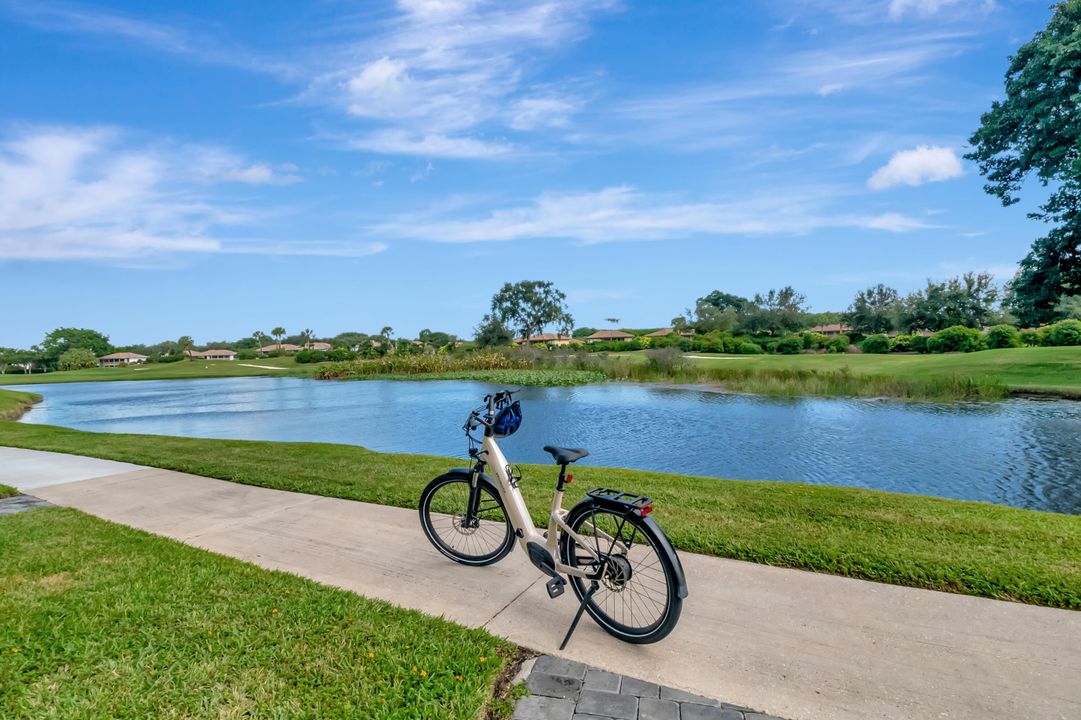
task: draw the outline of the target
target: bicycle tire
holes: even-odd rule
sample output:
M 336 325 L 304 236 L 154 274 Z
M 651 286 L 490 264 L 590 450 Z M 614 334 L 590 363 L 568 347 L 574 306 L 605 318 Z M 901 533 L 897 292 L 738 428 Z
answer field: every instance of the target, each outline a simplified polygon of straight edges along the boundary
M 431 543 L 445 556 L 464 565 L 483 566 L 497 562 L 507 555 L 513 547 L 514 534 L 502 500 L 496 488 L 484 478 L 478 478 L 482 495 L 480 516 L 481 524 L 478 528 L 465 528 L 462 522 L 465 514 L 471 476 L 466 472 L 449 472 L 432 480 L 422 493 L 418 507 L 423 531 Z M 433 511 L 433 504 L 440 509 Z
M 677 570 L 679 560 L 660 527 L 650 518 L 641 516 L 634 512 L 621 512 L 595 504 L 583 503 L 572 509 L 566 520 L 569 527 L 581 536 L 587 519 L 596 524 L 598 518 L 604 516 L 612 527 L 621 523 L 633 531 L 629 537 L 624 534 L 623 540 L 630 539 L 631 553 L 643 557 L 634 548 L 634 539 L 642 538 L 656 559 L 650 561 L 647 556 L 635 567 L 635 562 L 625 556 L 626 563 L 632 570 L 620 589 L 615 578 L 607 577 L 599 582 L 599 588 L 586 605 L 586 611 L 606 632 L 628 643 L 645 644 L 657 642 L 670 634 L 677 624 L 682 609 Z M 564 532 L 559 542 L 562 562 L 570 567 L 589 567 L 593 560 L 583 561 L 591 556 L 580 551 L 580 544 Z M 591 581 L 581 577 L 569 575 L 570 586 L 580 601 L 585 597 Z M 652 622 L 637 624 L 628 623 L 628 606 L 633 616 L 635 607 L 643 614 L 656 614 Z M 664 591 L 663 601 L 658 601 L 656 593 L 663 585 Z M 604 552 L 604 540 L 599 540 L 595 549 Z M 639 587 L 634 586 L 636 576 Z

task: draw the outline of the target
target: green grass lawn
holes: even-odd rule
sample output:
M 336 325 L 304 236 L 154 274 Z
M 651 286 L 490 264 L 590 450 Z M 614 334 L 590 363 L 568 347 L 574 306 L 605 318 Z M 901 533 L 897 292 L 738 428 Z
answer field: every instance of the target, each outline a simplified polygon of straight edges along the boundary
M 19 491 L 11 487 L 6 485 L 0 484 L 0 498 L 10 497 L 19 494 Z
M 1052 393 L 1081 396 L 1081 347 L 1040 347 L 993 350 L 965 353 L 910 355 L 834 354 L 798 355 L 728 355 L 712 357 L 692 352 L 698 365 L 707 367 L 748 365 L 756 368 L 831 371 L 837 372 L 844 368 L 857 375 L 878 375 L 905 378 L 945 378 L 957 376 L 979 380 L 999 381 L 1014 392 Z
M 566 499 L 568 507 L 590 487 L 604 485 L 648 494 L 656 499 L 656 517 L 679 549 L 773 565 L 793 567 L 893 583 L 1081 610 L 1081 517 L 1016 509 L 1004 506 L 857 489 L 782 482 L 739 481 L 604 468 L 580 467 Z M 409 508 L 415 507 L 421 490 L 431 478 L 464 461 L 423 455 L 383 454 L 348 445 L 212 440 L 140 435 L 87 433 L 58 427 L 0 422 L 0 444 L 93 456 L 171 469 L 253 485 Z M 524 466 L 522 487 L 538 523 L 544 519 L 554 485 L 555 466 Z
M 107 718 L 439 718 L 478 719 L 499 673 L 517 653 L 516 647 L 491 635 L 289 575 L 271 571 L 97 519 L 69 509 L 47 508 L 0 517 L 0 714 L 5 720 Z
M 32 405 L 41 400 L 41 396 L 33 393 L 14 391 L 0 391 L 0 420 L 16 419 L 20 416 Z
M 11 373 L 0 375 L 0 386 L 28 384 L 136 380 L 165 380 L 255 376 L 312 376 L 322 364 L 299 364 L 291 357 L 228 361 L 211 361 L 201 360 L 151 364 L 31 374 Z

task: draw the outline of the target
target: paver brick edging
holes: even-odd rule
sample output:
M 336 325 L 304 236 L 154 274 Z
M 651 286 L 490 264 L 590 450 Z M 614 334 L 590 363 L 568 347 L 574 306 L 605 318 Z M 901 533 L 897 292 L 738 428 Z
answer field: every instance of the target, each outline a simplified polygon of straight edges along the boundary
M 531 694 L 519 699 L 512 720 L 781 720 L 746 708 L 639 679 L 608 672 L 554 656 L 539 656 L 524 681 Z

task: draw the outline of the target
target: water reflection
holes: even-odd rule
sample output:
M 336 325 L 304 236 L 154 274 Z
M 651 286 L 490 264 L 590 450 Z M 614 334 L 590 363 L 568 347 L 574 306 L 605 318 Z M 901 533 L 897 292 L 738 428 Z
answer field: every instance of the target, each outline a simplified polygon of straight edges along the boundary
M 768 479 L 845 485 L 995 502 L 1029 508 L 1081 514 L 1081 402 L 1018 399 L 988 404 L 932 404 L 850 399 L 768 399 L 683 388 L 630 385 L 598 385 L 573 388 L 528 388 L 521 393 L 526 420 L 518 434 L 504 442 L 508 457 L 521 462 L 548 462 L 543 444 L 583 445 L 590 448 L 589 464 L 748 479 Z M 146 433 L 219 438 L 319 441 L 356 444 L 382 451 L 462 456 L 461 422 L 489 386 L 464 382 L 324 382 L 294 378 L 238 378 L 194 381 L 155 381 L 61 384 L 19 388 L 43 394 L 46 402 L 28 413 L 24 422 L 56 424 L 93 431 Z

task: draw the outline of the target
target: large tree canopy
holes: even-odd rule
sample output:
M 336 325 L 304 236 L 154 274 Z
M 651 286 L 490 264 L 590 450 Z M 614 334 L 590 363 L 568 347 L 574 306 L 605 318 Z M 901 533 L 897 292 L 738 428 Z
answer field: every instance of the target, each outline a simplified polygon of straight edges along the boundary
M 866 335 L 890 332 L 895 329 L 900 309 L 900 299 L 896 290 L 879 283 L 878 285 L 859 291 L 844 316 L 845 321 L 856 332 Z
M 926 287 L 907 296 L 903 301 L 900 313 L 901 326 L 910 331 L 920 330 L 937 331 L 955 325 L 978 328 L 996 321 L 996 304 L 998 297 L 998 289 L 992 276 L 986 273 L 967 273 L 962 276 L 938 283 L 928 280 Z
M 1054 307 L 1062 296 L 1081 292 L 1081 0 L 1068 0 L 1055 6 L 1050 23 L 1012 57 L 1005 78 L 1005 99 L 993 102 L 991 109 L 981 117 L 981 126 L 969 140 L 974 149 L 965 157 L 976 162 L 989 183 L 984 188 L 1007 205 L 1015 204 L 1025 179 L 1034 174 L 1042 185 L 1055 187 L 1048 201 L 1030 216 L 1056 225 L 1046 236 L 1036 241 L 1022 262 L 1019 273 L 1010 285 L 1007 301 L 1022 323 L 1033 325 L 1054 320 Z
M 547 326 L 554 325 L 562 333 L 567 333 L 574 324 L 566 304 L 566 296 L 549 281 L 522 281 L 517 283 L 507 283 L 493 296 L 491 308 L 491 317 L 504 327 L 511 328 L 519 332 L 521 337 L 528 338 L 538 333 Z
M 108 354 L 112 349 L 108 337 L 94 330 L 79 328 L 57 328 L 46 335 L 41 346 L 43 358 L 49 365 L 55 367 L 61 355 L 67 351 L 76 348 L 89 350 L 96 356 Z

